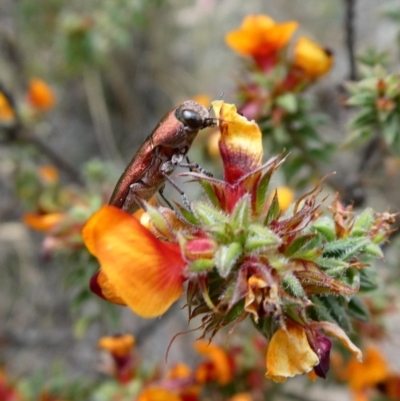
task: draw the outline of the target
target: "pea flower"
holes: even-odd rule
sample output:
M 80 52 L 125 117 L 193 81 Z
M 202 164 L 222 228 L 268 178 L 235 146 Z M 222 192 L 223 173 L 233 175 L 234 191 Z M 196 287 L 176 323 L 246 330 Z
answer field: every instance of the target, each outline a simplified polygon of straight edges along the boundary
M 291 21 L 283 23 L 276 23 L 273 19 L 266 15 L 249 15 L 244 20 L 240 28 L 228 33 L 225 38 L 227 45 L 240 54 L 253 57 L 257 65 L 263 70 L 268 70 L 276 64 L 280 51 L 285 48 L 298 26 L 297 22 Z
M 360 360 L 361 352 L 350 340 L 341 326 L 349 318 L 347 314 L 351 308 L 358 307 L 357 294 L 361 290 L 369 271 L 365 268 L 372 259 L 383 256 L 378 245 L 389 236 L 394 217 L 388 213 L 378 214 L 369 209 L 357 216 L 349 207 L 344 208 L 336 198 L 330 208 L 324 208 L 319 198 L 320 191 L 318 186 L 298 199 L 290 206 L 282 205 L 278 190 L 269 188 L 272 175 L 285 162 L 278 155 L 264 163 L 261 132 L 257 124 L 238 114 L 234 106 L 217 100 L 213 105 L 220 129 L 219 149 L 223 166 L 223 178 L 211 177 L 199 172 L 187 172 L 182 175 L 198 182 L 204 190 L 204 198 L 191 202 L 189 210 L 179 205 L 177 211 L 147 204 L 148 219 L 145 227 L 133 216 L 114 207 L 105 206 L 92 216 L 83 230 L 83 237 L 89 251 L 99 260 L 101 268 L 95 277 L 96 293 L 113 302 L 126 305 L 142 317 L 158 317 L 186 293 L 189 320 L 201 315 L 203 336 L 211 338 L 223 327 L 250 319 L 261 333 L 270 341 L 266 358 L 267 377 L 280 382 L 295 375 L 315 372 L 316 376 L 325 377 L 328 371 L 332 337 L 338 339 Z M 334 305 L 335 315 L 329 313 L 326 303 Z M 226 366 L 218 358 L 212 366 Z

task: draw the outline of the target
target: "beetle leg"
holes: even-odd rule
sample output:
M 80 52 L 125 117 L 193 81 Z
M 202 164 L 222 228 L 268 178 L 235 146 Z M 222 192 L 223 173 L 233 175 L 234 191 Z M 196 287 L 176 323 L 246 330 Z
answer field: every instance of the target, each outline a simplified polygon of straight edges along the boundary
M 192 212 L 192 210 L 190 206 L 190 204 L 186 195 L 179 187 L 169 176 L 168 174 L 164 173 L 163 174 L 164 178 L 177 190 L 180 195 L 181 195 L 183 204 L 186 209 Z
M 185 168 L 189 168 L 190 171 L 197 170 L 202 174 L 203 174 L 209 177 L 213 177 L 213 174 L 202 167 L 199 164 L 190 162 L 189 158 L 187 156 L 186 159 L 187 163 L 179 163 L 179 166 Z
M 160 196 L 169 207 L 173 210 L 174 210 L 173 206 L 171 204 L 164 195 L 164 192 L 163 194 L 165 187 L 165 185 L 163 185 L 158 191 L 158 192 Z

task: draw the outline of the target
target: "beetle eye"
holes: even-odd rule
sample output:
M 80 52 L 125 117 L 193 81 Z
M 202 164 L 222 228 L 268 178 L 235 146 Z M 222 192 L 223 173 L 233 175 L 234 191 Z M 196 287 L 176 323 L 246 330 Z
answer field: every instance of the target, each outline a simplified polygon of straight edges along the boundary
M 203 127 L 204 123 L 204 119 L 196 112 L 192 110 L 187 109 L 183 109 L 181 113 L 181 117 L 180 119 L 184 125 L 190 129 L 199 129 Z

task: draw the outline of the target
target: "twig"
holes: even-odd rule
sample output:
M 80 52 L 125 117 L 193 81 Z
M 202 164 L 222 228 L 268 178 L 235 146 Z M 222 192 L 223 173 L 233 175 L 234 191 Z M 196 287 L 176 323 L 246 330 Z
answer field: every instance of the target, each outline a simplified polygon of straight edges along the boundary
M 345 33 L 345 38 L 348 56 L 349 64 L 349 80 L 356 80 L 357 78 L 356 60 L 355 49 L 355 12 L 356 0 L 344 0 L 345 6 L 345 19 L 344 23 Z

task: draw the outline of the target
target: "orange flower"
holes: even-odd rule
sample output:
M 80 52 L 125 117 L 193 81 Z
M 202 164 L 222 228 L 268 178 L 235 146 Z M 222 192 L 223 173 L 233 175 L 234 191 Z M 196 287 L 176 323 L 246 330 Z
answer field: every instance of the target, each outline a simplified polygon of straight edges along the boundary
M 314 80 L 327 73 L 331 69 L 333 62 L 332 54 L 327 50 L 323 48 L 313 41 L 305 37 L 300 37 L 297 42 L 295 48 L 295 55 L 293 63 L 294 67 L 298 68 L 304 72 L 309 79 Z
M 98 343 L 98 347 L 108 351 L 114 355 L 121 357 L 125 356 L 128 354 L 130 354 L 134 347 L 135 343 L 135 338 L 131 335 L 127 334 L 125 335 L 107 336 L 100 339 Z
M 52 213 L 44 214 L 28 213 L 23 214 L 23 222 L 29 227 L 36 230 L 46 232 L 50 231 L 64 220 L 65 220 L 66 216 L 64 213 Z
M 182 274 L 185 262 L 182 258 L 179 246 L 174 243 L 164 242 L 158 239 L 132 216 L 112 206 L 104 206 L 89 219 L 82 232 L 83 238 L 88 249 L 99 261 L 107 280 L 117 293 L 118 297 L 140 316 L 149 318 L 162 315 L 182 294 L 184 278 Z
M 363 361 L 361 362 L 355 358 L 352 358 L 348 363 L 343 374 L 352 390 L 357 391 L 371 387 L 372 387 L 387 379 L 389 375 L 389 371 L 387 363 L 381 352 L 376 348 L 370 346 L 365 351 Z
M 147 389 L 146 389 L 141 393 L 137 399 L 137 401 L 182 401 L 181 397 L 170 391 L 162 388 L 149 388 Z
M 40 178 L 47 184 L 52 184 L 57 183 L 59 179 L 59 175 L 58 170 L 54 167 L 50 165 L 46 165 L 39 167 L 38 172 Z
M 15 114 L 13 109 L 6 96 L 2 93 L 0 93 L 0 122 L 3 123 L 8 123 L 13 122 L 15 118 Z
M 297 22 L 292 21 L 284 23 L 276 23 L 273 19 L 266 15 L 249 15 L 244 20 L 240 28 L 227 34 L 225 38 L 226 43 L 235 51 L 243 55 L 255 56 L 275 53 L 285 47 L 298 26 Z
M 211 344 L 205 341 L 196 341 L 194 345 L 197 352 L 209 358 L 209 361 L 201 363 L 196 370 L 196 378 L 199 383 L 205 383 L 209 381 L 217 381 L 219 385 L 224 386 L 231 382 L 233 374 L 232 364 L 228 354 L 220 347 L 214 344 Z
M 267 352 L 266 361 L 267 370 L 266 377 L 278 382 L 284 382 L 289 377 L 310 372 L 319 362 L 318 356 L 311 348 L 308 342 L 305 330 L 300 326 L 296 324 L 290 324 L 286 329 L 280 328 L 275 332 L 269 344 Z
M 28 99 L 32 106 L 40 111 L 46 111 L 50 109 L 54 106 L 55 102 L 55 97 L 54 93 L 47 83 L 37 78 L 32 78 L 29 84 L 28 91 Z

